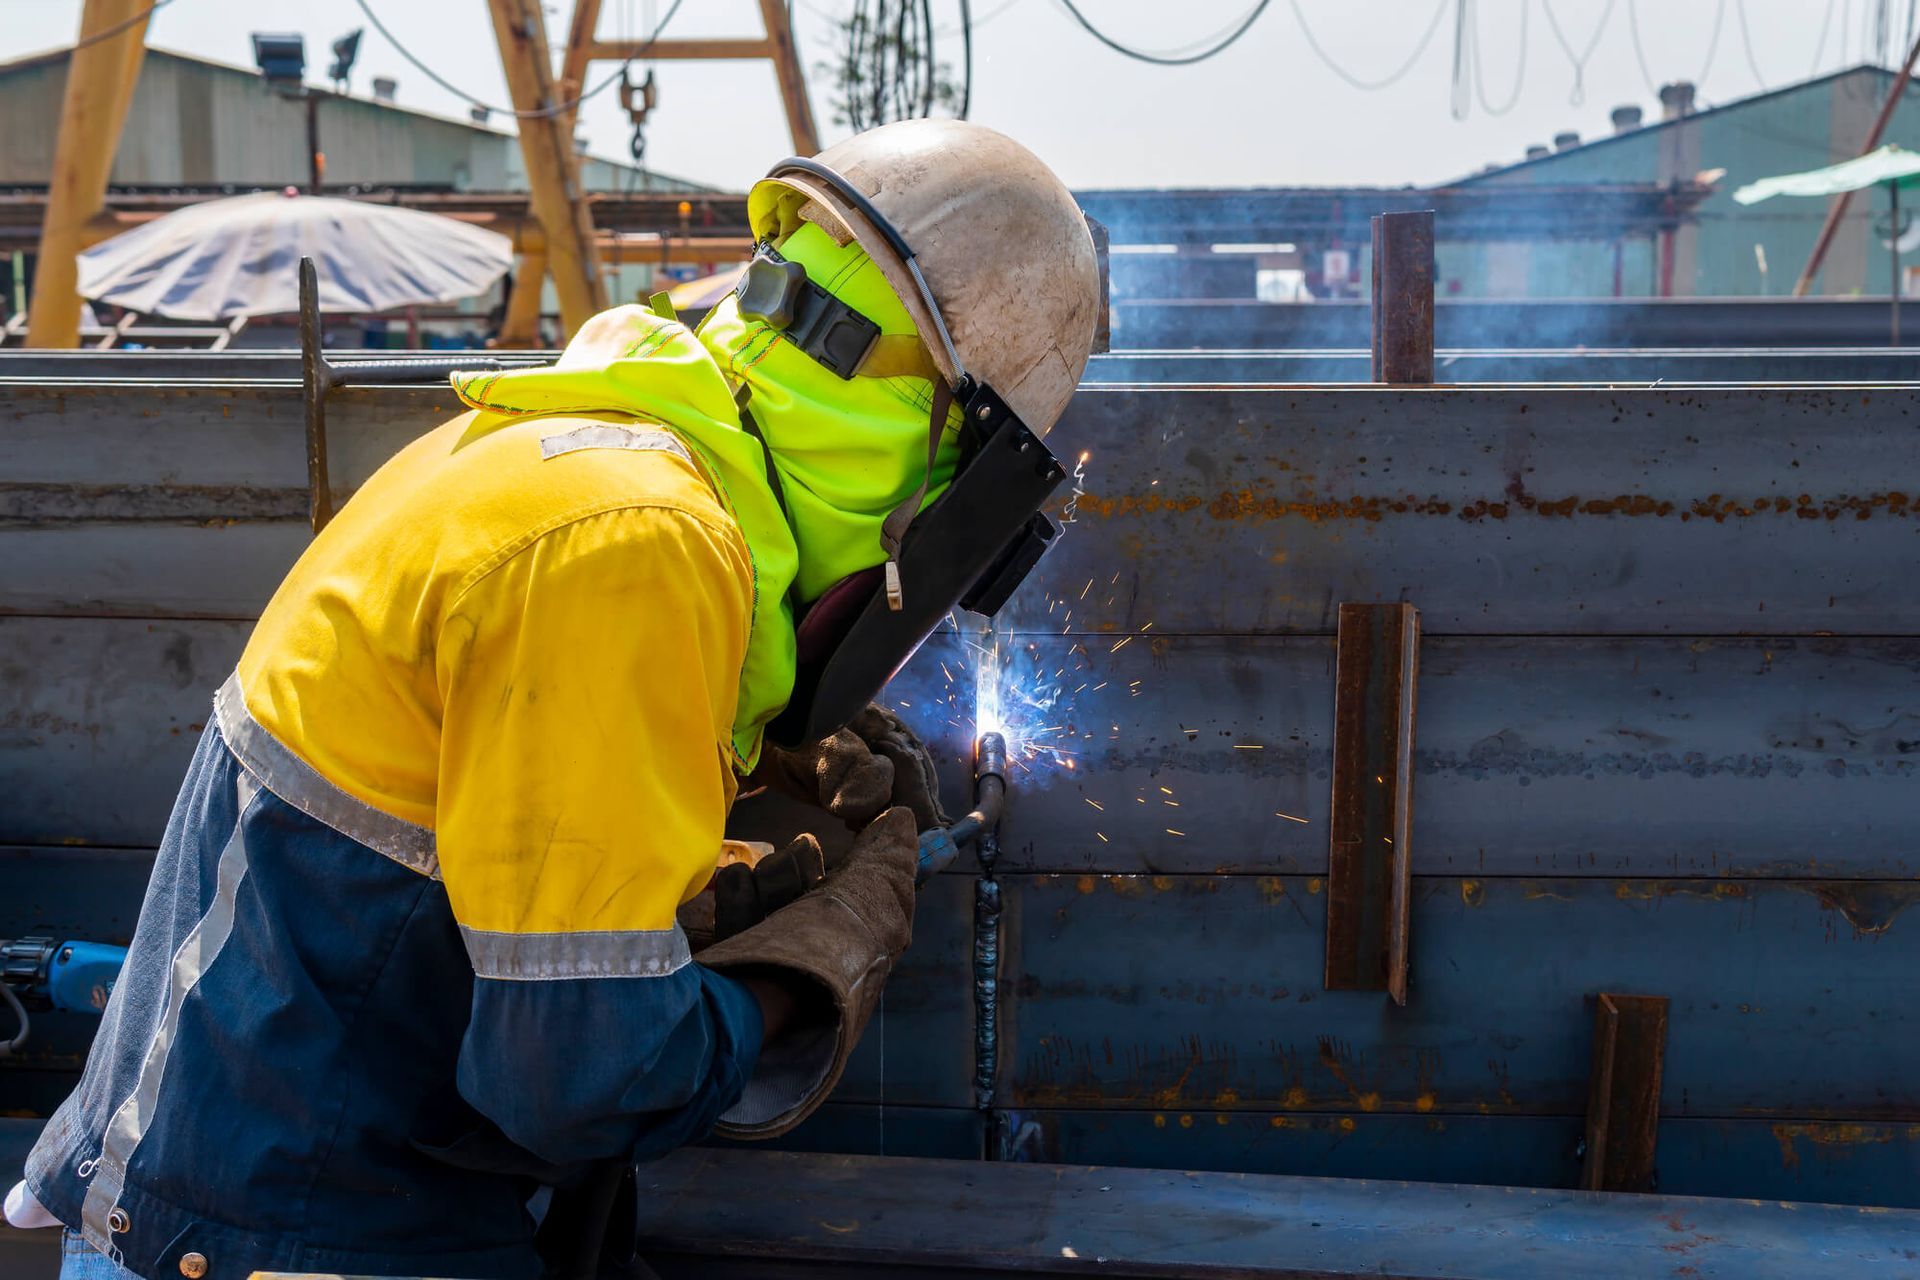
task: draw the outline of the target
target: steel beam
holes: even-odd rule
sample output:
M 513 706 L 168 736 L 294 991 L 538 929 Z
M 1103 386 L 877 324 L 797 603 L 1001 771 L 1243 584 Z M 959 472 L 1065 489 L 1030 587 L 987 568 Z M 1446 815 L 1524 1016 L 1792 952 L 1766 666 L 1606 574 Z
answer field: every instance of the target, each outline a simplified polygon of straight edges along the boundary
M 980 1165 L 963 1162 L 690 1149 L 641 1168 L 640 1254 L 664 1276 L 759 1277 L 920 1273 L 957 1276 L 1026 1272 L 1134 1277 L 1211 1276 L 1298 1278 L 1359 1277 L 1606 1280 L 1686 1274 L 1761 1280 L 1837 1280 L 1876 1270 L 1912 1271 L 1900 1258 L 1920 1226 L 1920 1214 L 1806 1205 L 1615 1197 L 1578 1192 L 1024 1164 Z M 981 1206 L 998 1206 L 983 1225 Z
M 85 0 L 79 34 L 69 58 L 52 171 L 41 230 L 26 344 L 33 347 L 76 347 L 81 301 L 77 291 L 77 260 L 87 223 L 101 211 L 112 165 L 144 51 L 145 35 L 153 5 L 147 0 Z
M 1373 219 L 1372 291 L 1373 381 L 1398 385 L 1434 382 L 1434 218 L 1431 210 L 1378 214 Z
M 599 274 L 591 213 L 580 191 L 570 129 L 571 112 L 560 108 L 564 101 L 555 91 L 542 9 L 538 0 L 489 0 L 501 60 L 518 120 L 520 142 L 535 212 L 544 231 L 546 250 L 559 298 L 563 327 L 569 335 L 606 306 L 605 285 Z

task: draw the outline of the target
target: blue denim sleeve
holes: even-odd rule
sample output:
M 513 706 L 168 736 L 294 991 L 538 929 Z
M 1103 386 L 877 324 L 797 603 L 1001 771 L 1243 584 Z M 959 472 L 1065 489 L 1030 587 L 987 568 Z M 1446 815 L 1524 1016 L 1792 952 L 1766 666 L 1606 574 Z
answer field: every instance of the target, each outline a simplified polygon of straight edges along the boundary
M 739 1098 L 754 1068 L 764 1030 L 758 1002 L 742 984 L 691 962 L 664 976 L 538 980 L 476 979 L 471 1021 L 459 1054 L 457 1084 L 464 1099 L 522 1148 L 557 1164 L 627 1155 L 645 1160 L 701 1139 Z

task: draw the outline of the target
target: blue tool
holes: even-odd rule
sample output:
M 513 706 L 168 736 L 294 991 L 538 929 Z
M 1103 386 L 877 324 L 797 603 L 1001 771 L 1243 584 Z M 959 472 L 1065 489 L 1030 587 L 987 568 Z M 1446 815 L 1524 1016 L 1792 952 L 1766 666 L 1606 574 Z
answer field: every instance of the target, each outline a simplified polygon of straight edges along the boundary
M 49 937 L 26 937 L 0 941 L 0 1000 L 13 1010 L 21 1026 L 10 1040 L 0 1041 L 0 1058 L 15 1051 L 27 1040 L 30 1030 L 30 1009 L 47 1009 L 98 1014 L 104 1011 L 127 954 L 126 947 L 80 940 L 59 941 Z

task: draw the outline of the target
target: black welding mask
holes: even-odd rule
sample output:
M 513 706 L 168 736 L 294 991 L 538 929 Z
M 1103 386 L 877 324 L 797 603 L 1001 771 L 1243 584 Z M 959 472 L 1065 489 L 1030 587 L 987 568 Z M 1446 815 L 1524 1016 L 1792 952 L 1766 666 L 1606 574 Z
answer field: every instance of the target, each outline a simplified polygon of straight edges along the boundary
M 796 603 L 797 673 L 791 700 L 766 731 L 773 744 L 792 748 L 818 740 L 849 724 L 957 606 L 991 617 L 1029 574 L 1058 532 L 1041 508 L 1066 475 L 1062 465 L 992 387 L 964 373 L 954 382 L 935 376 L 926 474 L 916 492 L 890 515 L 883 526 L 884 564 L 843 579 L 809 603 Z M 856 376 L 879 336 L 879 326 L 809 280 L 802 265 L 783 260 L 772 245 L 762 243 L 736 289 L 740 314 L 780 330 L 792 344 L 843 379 Z M 938 307 L 903 236 L 847 178 L 815 160 L 791 158 L 777 168 L 800 171 L 856 207 L 908 267 L 952 364 L 960 367 Z M 952 479 L 937 499 L 921 509 L 933 464 L 955 405 L 961 412 L 960 447 Z M 741 414 L 747 429 L 759 435 L 748 401 Z M 769 480 L 785 506 L 769 457 Z

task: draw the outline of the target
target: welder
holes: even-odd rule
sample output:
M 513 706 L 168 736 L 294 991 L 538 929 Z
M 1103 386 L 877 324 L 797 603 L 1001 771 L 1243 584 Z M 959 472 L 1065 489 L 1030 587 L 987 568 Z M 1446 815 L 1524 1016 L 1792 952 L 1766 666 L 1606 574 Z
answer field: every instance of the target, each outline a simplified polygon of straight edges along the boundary
M 8 1205 L 15 1223 L 66 1227 L 64 1276 L 244 1277 L 257 1270 L 478 1277 L 539 1275 L 529 1200 L 595 1162 L 644 1160 L 716 1131 L 745 1138 L 785 1132 L 832 1089 L 910 933 L 918 832 L 942 821 L 926 749 L 871 698 L 957 602 L 991 611 L 1043 552 L 1051 528 L 1038 508 L 1061 474 L 1040 441 L 1075 389 L 1091 346 L 1100 289 L 1092 238 L 1068 191 L 1037 158 L 999 133 L 960 121 L 892 124 L 774 168 L 747 201 L 757 249 L 738 292 L 691 330 L 661 309 L 624 305 L 589 320 L 552 367 L 454 375 L 466 412 L 415 440 L 369 478 L 290 570 L 218 695 L 163 839 L 134 939 L 78 1088 L 48 1124 Z M 714 879 L 727 814 L 740 789 L 768 783 L 856 828 L 850 853 L 829 870 L 812 835 L 720 882 L 758 905 L 695 955 L 677 914 Z

